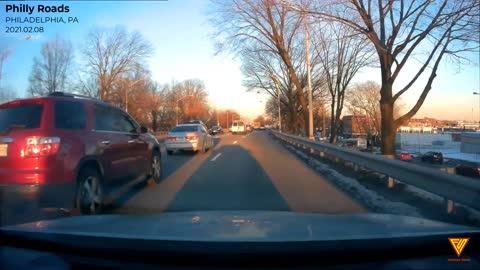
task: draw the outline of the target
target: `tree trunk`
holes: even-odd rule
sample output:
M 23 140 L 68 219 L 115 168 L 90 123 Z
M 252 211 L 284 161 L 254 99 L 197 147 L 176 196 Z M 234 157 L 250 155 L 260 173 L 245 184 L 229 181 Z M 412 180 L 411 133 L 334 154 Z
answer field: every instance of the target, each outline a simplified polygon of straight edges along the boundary
M 335 109 L 335 96 L 332 100 L 331 106 L 331 110 L 330 129 L 330 137 L 329 142 L 331 143 L 335 143 L 336 139 L 337 131 L 336 125 Z
M 152 111 L 152 129 L 155 133 L 157 130 L 157 117 L 158 113 L 156 111 Z
M 396 128 L 394 123 L 393 110 L 392 88 L 392 84 L 388 82 L 382 84 L 380 105 L 381 117 L 381 140 L 382 154 L 391 157 L 393 157 L 395 153 L 395 144 Z

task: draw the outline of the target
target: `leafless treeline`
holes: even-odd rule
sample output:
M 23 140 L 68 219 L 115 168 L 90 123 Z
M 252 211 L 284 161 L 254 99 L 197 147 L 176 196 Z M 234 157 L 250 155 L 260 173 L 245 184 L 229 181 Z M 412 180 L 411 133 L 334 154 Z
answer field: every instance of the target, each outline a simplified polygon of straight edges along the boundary
M 32 96 L 42 96 L 57 91 L 72 92 L 106 100 L 126 110 L 141 123 L 155 131 L 160 130 L 167 130 L 176 124 L 191 119 L 200 119 L 212 125 L 221 119 L 226 117 L 226 111 L 217 111 L 208 104 L 206 87 L 201 80 L 193 79 L 163 85 L 154 81 L 147 65 L 147 61 L 154 51 L 149 42 L 138 32 L 128 32 L 123 26 L 113 28 L 96 28 L 91 30 L 77 50 L 78 61 L 74 62 L 74 50 L 71 43 L 59 36 L 43 44 L 39 57 L 35 57 L 29 81 L 28 94 Z
M 219 51 L 232 51 L 242 59 L 246 86 L 253 91 L 266 92 L 272 96 L 272 101 L 268 103 L 267 110 L 278 110 L 277 92 L 279 92 L 283 117 L 287 120 L 285 131 L 295 132 L 308 129 L 307 85 L 305 48 L 310 47 L 309 54 L 311 61 L 314 120 L 317 127 L 319 122 L 329 121 L 330 141 L 334 143 L 345 101 L 351 112 L 358 113 L 366 108 L 358 107 L 370 99 L 373 93 L 361 90 L 365 85 L 350 86 L 352 79 L 363 67 L 370 66 L 377 67 L 382 82 L 373 98 L 377 98 L 370 131 L 380 133 L 382 140 L 382 152 L 387 155 L 394 154 L 396 128 L 415 115 L 424 102 L 433 85 L 440 63 L 449 60 L 460 65 L 470 60 L 469 53 L 478 53 L 479 44 L 480 4 L 479 0 L 425 0 L 421 1 L 405 0 L 324 0 L 320 1 L 306 0 L 297 1 L 279 0 L 233 0 L 229 1 L 211 0 L 215 10 L 212 15 L 212 20 L 217 30 L 215 34 Z M 421 89 L 418 99 L 404 114 L 398 110 L 401 96 L 411 89 Z M 407 65 L 416 61 L 416 70 L 411 78 L 405 71 Z M 280 92 L 275 87 L 275 79 L 279 82 Z

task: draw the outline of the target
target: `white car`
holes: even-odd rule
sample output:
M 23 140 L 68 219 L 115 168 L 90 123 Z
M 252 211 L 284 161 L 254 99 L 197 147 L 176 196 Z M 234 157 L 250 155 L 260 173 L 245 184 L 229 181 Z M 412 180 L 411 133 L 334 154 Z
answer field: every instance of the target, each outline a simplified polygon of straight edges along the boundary
M 173 154 L 175 150 L 199 151 L 203 153 L 207 152 L 213 145 L 213 140 L 211 135 L 209 135 L 207 131 L 203 125 L 199 124 L 182 124 L 177 126 L 169 132 L 165 141 L 165 145 L 168 155 Z
M 243 133 L 242 134 L 246 132 L 246 127 L 243 121 L 239 120 L 234 120 L 232 126 L 231 130 L 232 134 L 241 133 Z

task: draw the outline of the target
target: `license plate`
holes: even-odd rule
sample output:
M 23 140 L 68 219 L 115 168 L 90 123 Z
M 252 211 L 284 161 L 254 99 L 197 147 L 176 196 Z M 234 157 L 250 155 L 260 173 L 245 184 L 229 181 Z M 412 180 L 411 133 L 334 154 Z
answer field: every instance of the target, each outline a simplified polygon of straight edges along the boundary
M 0 157 L 6 157 L 8 153 L 8 144 L 0 144 Z

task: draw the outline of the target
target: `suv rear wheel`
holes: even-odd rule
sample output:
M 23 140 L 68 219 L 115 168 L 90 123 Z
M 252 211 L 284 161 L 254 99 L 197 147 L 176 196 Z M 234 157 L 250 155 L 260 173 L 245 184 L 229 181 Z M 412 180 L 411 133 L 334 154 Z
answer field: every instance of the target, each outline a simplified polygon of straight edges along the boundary
M 150 175 L 154 181 L 157 184 L 161 182 L 162 169 L 161 160 L 161 156 L 159 151 L 158 150 L 154 150 L 152 154 L 150 170 Z
M 76 196 L 76 207 L 79 209 L 81 214 L 88 215 L 92 215 L 100 213 L 102 209 L 104 196 L 103 189 L 103 185 L 101 176 L 97 169 L 90 167 L 85 167 L 80 172 L 78 181 L 77 185 Z

